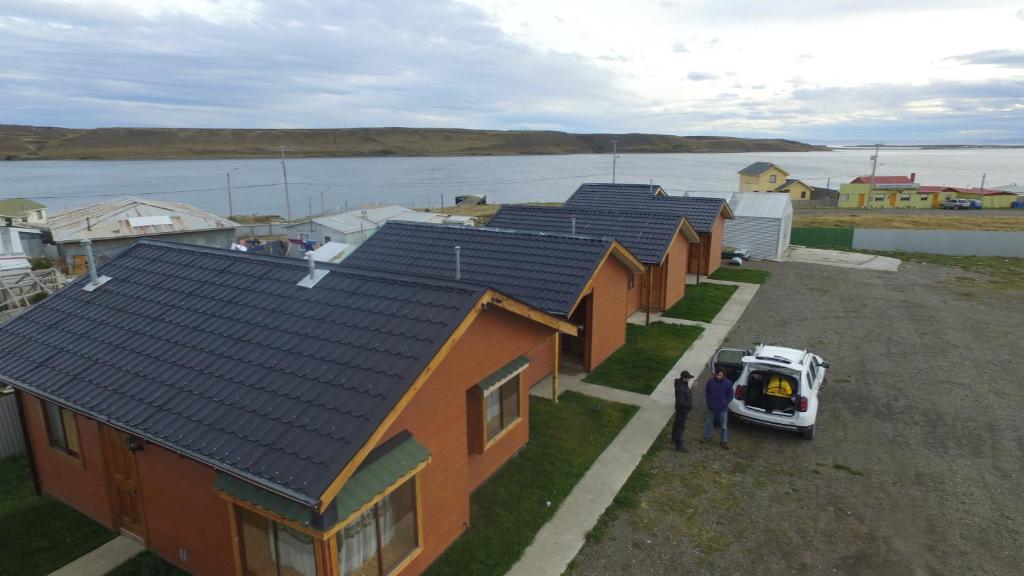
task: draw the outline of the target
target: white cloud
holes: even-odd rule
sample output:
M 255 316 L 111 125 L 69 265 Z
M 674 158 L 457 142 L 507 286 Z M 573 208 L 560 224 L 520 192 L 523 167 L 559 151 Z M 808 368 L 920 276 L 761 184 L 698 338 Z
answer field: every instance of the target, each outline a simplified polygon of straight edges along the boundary
M 687 79 L 694 82 L 698 82 L 711 80 L 719 78 L 716 74 L 708 72 L 698 71 L 694 71 L 687 74 Z

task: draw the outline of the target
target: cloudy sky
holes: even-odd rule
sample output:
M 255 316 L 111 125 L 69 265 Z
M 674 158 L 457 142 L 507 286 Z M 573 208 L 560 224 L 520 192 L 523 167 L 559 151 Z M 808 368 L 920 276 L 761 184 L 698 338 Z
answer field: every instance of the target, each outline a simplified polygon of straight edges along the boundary
M 489 0 L 260 1 L 256 0 L 0 0 L 0 122 L 57 126 L 298 127 L 414 126 L 725 135 L 792 138 L 823 143 L 1024 142 L 1024 2 L 977 0 L 779 0 L 633 0 L 629 1 Z

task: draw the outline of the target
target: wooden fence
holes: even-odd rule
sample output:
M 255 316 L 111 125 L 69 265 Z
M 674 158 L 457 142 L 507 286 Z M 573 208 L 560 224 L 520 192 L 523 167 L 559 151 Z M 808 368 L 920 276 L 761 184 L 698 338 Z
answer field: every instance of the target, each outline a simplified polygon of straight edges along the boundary
M 0 460 L 24 452 L 25 444 L 16 403 L 16 396 L 13 390 L 0 391 Z

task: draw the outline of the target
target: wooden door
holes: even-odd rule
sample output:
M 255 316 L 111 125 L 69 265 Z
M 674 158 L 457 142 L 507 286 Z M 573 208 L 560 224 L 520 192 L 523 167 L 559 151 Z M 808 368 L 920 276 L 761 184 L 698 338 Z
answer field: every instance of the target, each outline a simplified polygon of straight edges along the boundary
M 137 465 L 134 453 L 129 448 L 127 435 L 109 426 L 100 426 L 105 472 L 108 484 L 114 520 L 117 528 L 145 540 L 145 524 Z
M 649 304 L 652 311 L 662 311 L 664 278 L 664 271 L 668 261 L 667 257 L 662 265 L 654 266 L 651 280 L 652 286 L 649 294 L 650 298 Z
M 858 208 L 863 208 L 865 204 L 865 194 L 859 194 L 858 197 Z

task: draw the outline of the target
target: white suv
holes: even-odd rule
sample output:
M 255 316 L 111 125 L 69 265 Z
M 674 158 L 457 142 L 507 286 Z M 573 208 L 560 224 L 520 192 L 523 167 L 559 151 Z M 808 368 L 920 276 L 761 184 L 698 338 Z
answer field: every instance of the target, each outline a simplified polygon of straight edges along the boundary
M 709 368 L 712 374 L 719 368 L 724 369 L 728 378 L 734 382 L 734 397 L 728 407 L 731 414 L 745 421 L 774 428 L 799 432 L 805 439 L 812 440 L 815 436 L 815 428 L 819 392 L 826 382 L 826 372 L 830 365 L 819 356 L 804 350 L 761 344 L 751 350 L 725 348 L 718 350 L 712 358 Z

